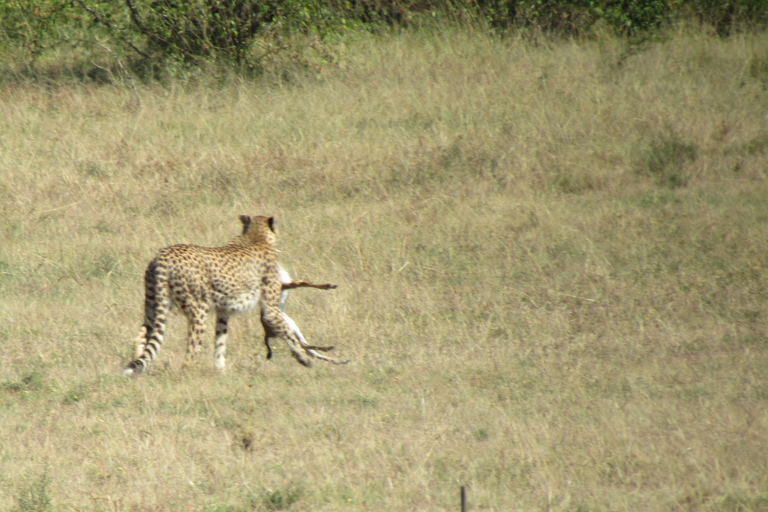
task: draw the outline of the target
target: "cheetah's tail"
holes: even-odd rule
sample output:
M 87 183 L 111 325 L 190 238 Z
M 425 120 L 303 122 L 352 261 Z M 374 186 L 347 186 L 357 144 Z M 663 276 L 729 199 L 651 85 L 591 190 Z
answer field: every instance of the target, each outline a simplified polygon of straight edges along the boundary
M 170 292 L 168 288 L 167 279 L 163 272 L 157 272 L 157 262 L 153 261 L 149 266 L 145 274 L 146 294 L 145 326 L 141 329 L 146 339 L 141 354 L 135 359 L 129 363 L 123 372 L 124 376 L 132 376 L 141 374 L 158 354 L 163 341 L 164 333 L 170 308 Z M 151 334 L 146 333 L 151 329 Z

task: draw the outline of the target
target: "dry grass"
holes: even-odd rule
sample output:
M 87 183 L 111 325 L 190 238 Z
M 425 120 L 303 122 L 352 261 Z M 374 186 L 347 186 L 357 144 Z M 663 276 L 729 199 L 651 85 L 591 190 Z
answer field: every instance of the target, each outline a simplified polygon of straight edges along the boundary
M 137 88 L 6 85 L 0 90 L 0 292 L 0 435 L 0 510 L 122 511 L 369 510 L 458 510 L 460 485 L 468 485 L 470 510 L 660 510 L 755 511 L 768 509 L 766 252 L 768 208 L 768 35 L 722 39 L 683 29 L 664 41 L 633 49 L 611 38 L 579 43 L 496 41 L 475 32 L 359 39 L 338 50 L 341 63 L 319 77 L 297 70 L 263 82 Z M 311 342 L 335 344 L 355 365 L 304 369 L 279 345 L 275 360 L 265 362 L 260 323 L 254 314 L 234 321 L 227 374 L 214 374 L 212 353 L 191 370 L 179 370 L 186 328 L 176 315 L 158 363 L 139 380 L 120 377 L 141 320 L 143 268 L 159 247 L 178 242 L 219 245 L 237 233 L 239 213 L 277 215 L 283 259 L 296 277 L 340 283 L 338 291 L 295 291 L 288 310 Z

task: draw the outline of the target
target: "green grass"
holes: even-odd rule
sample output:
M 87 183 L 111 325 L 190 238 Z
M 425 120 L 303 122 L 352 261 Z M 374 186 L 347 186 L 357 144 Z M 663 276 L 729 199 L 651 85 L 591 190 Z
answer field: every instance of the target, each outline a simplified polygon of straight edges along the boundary
M 362 37 L 336 49 L 340 64 L 282 81 L 277 73 L 258 82 L 176 83 L 125 88 L 77 83 L 4 85 L 0 92 L 0 315 L 0 510 L 221 511 L 270 510 L 458 510 L 460 487 L 467 486 L 470 510 L 628 510 L 761 511 L 766 509 L 767 289 L 765 226 L 768 210 L 764 33 L 720 39 L 702 30 L 681 29 L 631 52 L 621 40 L 600 37 L 590 41 L 500 41 L 473 31 Z M 232 321 L 226 374 L 213 371 L 213 348 L 192 367 L 182 369 L 186 327 L 180 315 L 172 315 L 165 346 L 149 371 L 137 380 L 120 377 L 142 320 L 144 267 L 160 247 L 183 242 L 217 246 L 239 233 L 239 213 L 276 215 L 283 261 L 295 278 L 340 284 L 335 291 L 297 290 L 287 308 L 311 343 L 332 345 L 349 366 L 318 365 L 307 371 L 280 344 L 267 362 L 257 314 Z

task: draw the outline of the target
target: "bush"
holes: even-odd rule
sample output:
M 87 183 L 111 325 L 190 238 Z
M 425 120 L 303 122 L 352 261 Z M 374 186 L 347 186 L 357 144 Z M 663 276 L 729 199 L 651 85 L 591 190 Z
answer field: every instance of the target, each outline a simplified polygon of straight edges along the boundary
M 45 51 L 65 43 L 90 49 L 95 47 L 122 55 L 126 53 L 150 62 L 182 61 L 195 65 L 203 61 L 217 61 L 254 66 L 259 57 L 251 55 L 255 37 L 289 32 L 320 33 L 337 30 L 347 21 L 334 4 L 317 0 L 194 0 L 187 2 L 168 0 L 116 0 L 98 1 L 76 0 L 51 0 L 40 2 L 32 0 L 0 1 L 0 43 L 35 57 Z
M 0 2 L 0 43 L 33 58 L 64 43 L 94 51 L 134 56 L 134 61 L 157 63 L 178 62 L 193 65 L 212 61 L 236 65 L 241 68 L 258 69 L 264 57 L 281 52 L 297 55 L 296 48 L 283 42 L 298 34 L 317 36 L 320 40 L 343 33 L 349 28 L 374 30 L 380 27 L 403 25 L 427 18 L 433 23 L 470 20 L 499 31 L 523 28 L 563 35 L 583 35 L 601 19 L 617 33 L 629 36 L 650 31 L 685 17 L 713 25 L 721 35 L 728 35 L 733 29 L 765 27 L 768 23 L 768 0 L 455 0 L 451 2 L 423 0 L 192 0 L 185 2 L 174 0 L 14 0 Z M 256 40 L 262 41 L 257 52 Z M 80 56 L 87 63 L 90 57 Z
M 255 36 L 261 32 L 281 24 L 300 29 L 317 22 L 318 7 L 311 2 L 268 0 L 200 0 L 188 2 L 177 2 L 173 0 L 158 0 L 140 5 L 126 0 L 132 24 L 131 30 L 138 33 L 144 40 L 143 46 L 154 55 L 161 58 L 170 56 L 182 58 L 189 61 L 197 58 L 220 59 L 241 64 L 245 62 Z

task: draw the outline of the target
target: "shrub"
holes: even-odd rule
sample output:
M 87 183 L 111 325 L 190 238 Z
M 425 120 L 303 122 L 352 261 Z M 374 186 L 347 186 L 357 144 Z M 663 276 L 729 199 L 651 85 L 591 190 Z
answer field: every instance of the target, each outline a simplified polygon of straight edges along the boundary
M 408 24 L 415 20 L 430 18 L 429 27 L 449 20 L 477 22 L 498 31 L 523 28 L 563 35 L 587 34 L 593 25 L 601 20 L 618 34 L 631 35 L 651 31 L 686 16 L 712 25 L 724 36 L 735 28 L 768 26 L 768 2 L 761 0 L 456 0 L 449 2 L 425 0 L 193 0 L 186 2 L 171 0 L 13 0 L 0 2 L 0 43 L 35 57 L 64 43 L 86 49 L 79 57 L 87 63 L 94 51 L 107 52 L 112 56 L 131 55 L 141 61 L 155 63 L 182 62 L 190 66 L 212 61 L 234 64 L 241 68 L 258 69 L 264 57 L 277 53 L 298 54 L 296 47 L 284 42 L 298 34 L 324 37 L 341 34 L 349 28 L 376 29 L 383 26 Z M 257 52 L 255 46 L 257 39 L 262 41 Z

